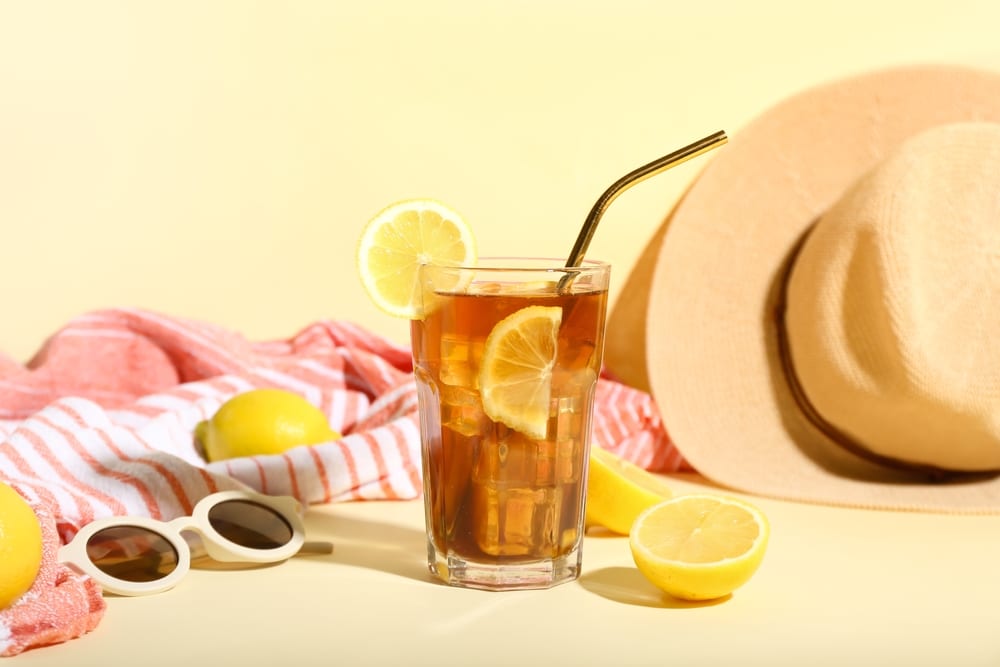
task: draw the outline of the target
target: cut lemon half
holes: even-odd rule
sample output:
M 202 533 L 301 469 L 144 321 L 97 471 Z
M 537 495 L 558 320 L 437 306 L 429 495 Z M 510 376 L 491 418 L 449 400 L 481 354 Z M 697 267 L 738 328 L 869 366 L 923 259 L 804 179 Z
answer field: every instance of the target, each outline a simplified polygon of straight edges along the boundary
M 421 264 L 436 264 L 456 266 L 469 266 L 476 262 L 476 244 L 472 232 L 459 214 L 437 201 L 421 199 L 413 199 L 395 203 L 384 209 L 368 222 L 362 232 L 357 249 L 357 265 L 361 282 L 372 300 L 380 309 L 394 316 L 419 320 L 423 315 L 421 288 L 417 273 Z
M 486 339 L 480 367 L 479 382 L 483 408 L 488 417 L 534 439 L 544 439 L 547 434 L 550 406 L 552 371 L 557 355 L 557 337 L 562 317 L 562 307 L 534 305 L 523 308 L 506 317 L 495 325 Z
M 763 513 L 749 503 L 733 498 L 709 494 L 693 494 L 675 497 L 653 506 L 639 515 L 632 527 L 629 538 L 632 554 L 639 571 L 657 587 L 675 597 L 688 600 L 709 600 L 726 596 L 748 581 L 757 570 L 763 558 L 769 536 L 769 524 Z
M 673 493 L 668 486 L 657 477 L 632 463 L 593 444 L 590 451 L 586 511 L 586 524 L 601 526 L 619 534 L 628 535 L 636 519 L 642 511 L 671 497 Z

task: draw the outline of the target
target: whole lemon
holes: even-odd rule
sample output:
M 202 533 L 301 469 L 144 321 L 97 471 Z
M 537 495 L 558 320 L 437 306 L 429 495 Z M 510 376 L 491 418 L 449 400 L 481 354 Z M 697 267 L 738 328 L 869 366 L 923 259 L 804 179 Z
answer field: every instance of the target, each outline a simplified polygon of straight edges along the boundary
M 267 388 L 251 390 L 235 396 L 223 404 L 211 419 L 198 423 L 195 433 L 203 448 L 207 460 L 212 461 L 246 456 L 276 454 L 300 445 L 310 445 L 337 439 L 342 436 L 331 428 L 323 412 L 296 393 L 284 390 Z
M 31 588 L 40 569 L 42 560 L 42 531 L 37 515 L 24 498 L 10 486 L 0 482 L 0 565 L 0 610 L 9 607 Z

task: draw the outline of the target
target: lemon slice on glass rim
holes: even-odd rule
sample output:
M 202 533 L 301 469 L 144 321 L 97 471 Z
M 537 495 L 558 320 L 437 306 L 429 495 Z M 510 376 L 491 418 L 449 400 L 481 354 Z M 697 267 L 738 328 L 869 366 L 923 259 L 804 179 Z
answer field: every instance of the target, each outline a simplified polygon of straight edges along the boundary
M 381 310 L 396 317 L 418 319 L 423 317 L 422 289 L 418 279 L 418 271 L 421 264 L 436 264 L 454 266 L 471 266 L 476 262 L 477 254 L 475 239 L 470 228 L 460 215 L 440 202 L 429 199 L 410 199 L 397 202 L 385 208 L 369 221 L 363 230 L 358 244 L 356 256 L 359 277 L 370 298 Z

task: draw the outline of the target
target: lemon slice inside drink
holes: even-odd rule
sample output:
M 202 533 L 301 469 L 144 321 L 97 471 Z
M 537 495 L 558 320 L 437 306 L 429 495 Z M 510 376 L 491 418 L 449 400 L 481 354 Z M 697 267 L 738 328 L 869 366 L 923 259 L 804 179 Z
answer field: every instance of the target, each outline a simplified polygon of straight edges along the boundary
M 521 309 L 504 318 L 494 326 L 486 340 L 480 367 L 479 383 L 484 412 L 490 418 L 534 439 L 546 438 L 549 419 L 552 373 L 557 354 L 557 337 L 562 317 L 562 307 L 533 305 Z
M 653 506 L 639 515 L 632 527 L 629 538 L 632 554 L 639 571 L 653 584 L 674 597 L 687 600 L 710 600 L 726 596 L 749 580 L 762 562 L 769 536 L 769 523 L 761 511 L 745 501 L 712 494 L 692 494 L 675 497 Z
M 586 525 L 602 526 L 619 534 L 628 535 L 636 518 L 646 509 L 673 496 L 671 489 L 657 477 L 626 460 L 593 444 L 590 451 L 586 511 Z
M 435 264 L 455 266 L 474 265 L 477 256 L 475 239 L 469 227 L 459 214 L 437 201 L 425 199 L 412 199 L 398 202 L 387 207 L 370 220 L 362 231 L 357 250 L 357 266 L 360 279 L 370 298 L 381 309 L 391 315 L 411 319 L 419 319 L 423 317 L 422 291 L 417 274 L 420 264 Z

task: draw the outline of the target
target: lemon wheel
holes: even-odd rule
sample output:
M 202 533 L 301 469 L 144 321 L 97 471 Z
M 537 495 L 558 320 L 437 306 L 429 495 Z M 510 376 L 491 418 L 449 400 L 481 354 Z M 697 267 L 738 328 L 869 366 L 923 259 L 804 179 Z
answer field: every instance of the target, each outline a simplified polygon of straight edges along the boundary
M 419 320 L 423 315 L 421 291 L 417 273 L 421 264 L 438 264 L 456 266 L 474 265 L 477 256 L 475 239 L 470 229 L 459 214 L 435 200 L 413 199 L 395 203 L 384 209 L 368 222 L 362 232 L 357 249 L 357 266 L 361 282 L 371 299 L 380 309 L 393 316 Z

